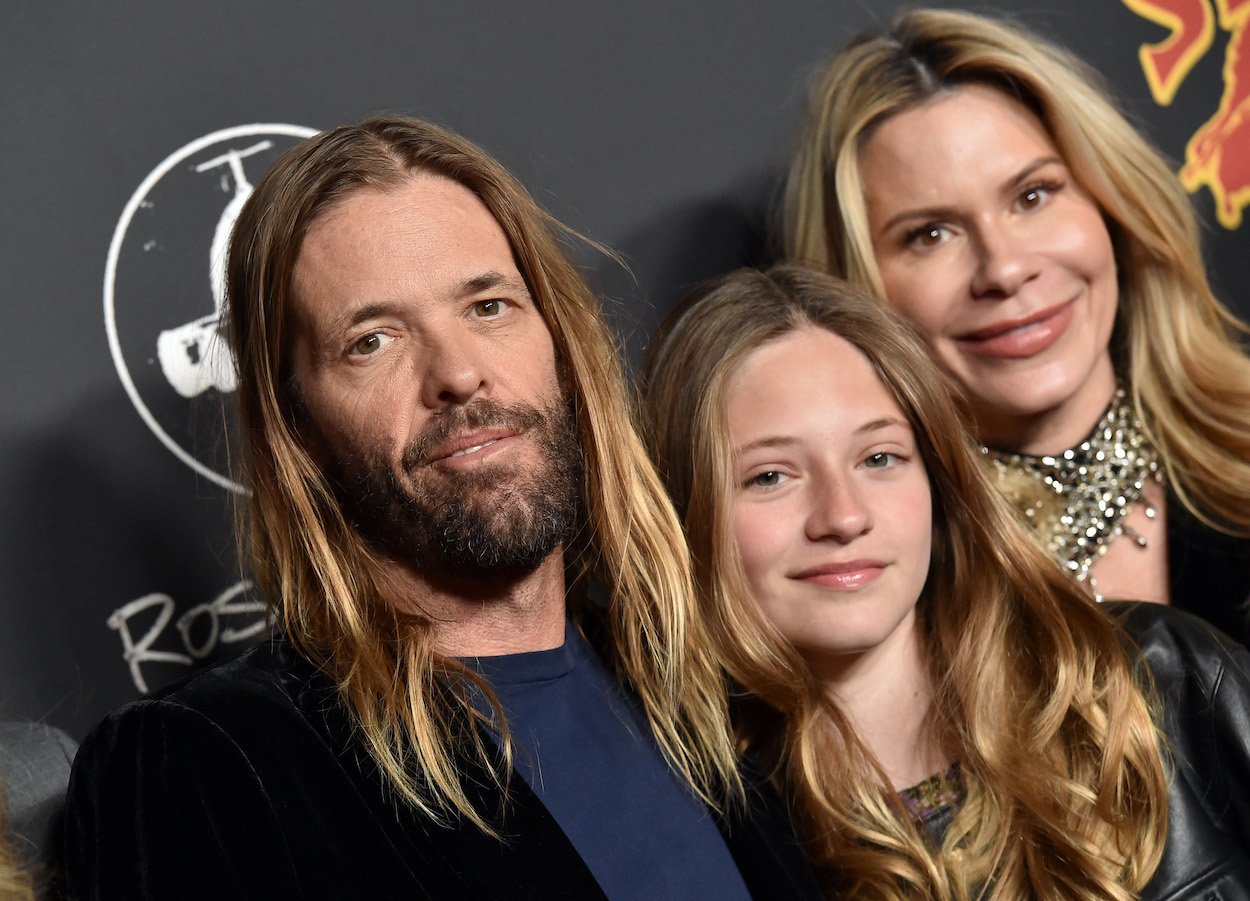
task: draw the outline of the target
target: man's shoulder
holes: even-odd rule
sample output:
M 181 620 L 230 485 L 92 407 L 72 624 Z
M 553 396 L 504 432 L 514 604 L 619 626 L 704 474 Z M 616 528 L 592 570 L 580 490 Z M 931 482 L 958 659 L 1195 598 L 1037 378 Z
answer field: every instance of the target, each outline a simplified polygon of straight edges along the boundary
M 292 643 L 282 636 L 274 636 L 255 645 L 237 657 L 199 669 L 149 694 L 145 699 L 189 703 L 201 698 L 210 698 L 224 692 L 233 695 L 244 693 L 262 695 L 276 692 L 290 694 L 299 691 L 317 676 L 316 668 L 297 652 Z
M 309 713 L 332 705 L 335 694 L 332 683 L 299 655 L 284 639 L 272 639 L 252 648 L 235 659 L 204 668 L 110 713 L 83 742 L 86 752 L 106 734 L 111 742 L 159 733 L 164 740 L 177 740 L 184 736 L 216 732 L 240 741 L 252 733 L 276 734 L 285 725 L 296 728 L 309 728 Z

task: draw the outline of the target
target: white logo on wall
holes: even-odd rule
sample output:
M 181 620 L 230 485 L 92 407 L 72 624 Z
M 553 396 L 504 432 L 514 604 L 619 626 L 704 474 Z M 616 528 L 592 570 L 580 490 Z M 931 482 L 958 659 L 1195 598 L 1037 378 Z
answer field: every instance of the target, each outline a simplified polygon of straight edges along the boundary
M 197 139 L 171 154 L 146 177 L 129 200 L 116 227 L 109 251 L 104 282 L 104 324 L 117 373 L 138 414 L 157 438 L 180 460 L 221 487 L 242 492 L 242 487 L 229 478 L 222 398 L 236 388 L 234 362 L 221 330 L 225 287 L 225 256 L 232 227 L 252 190 L 252 182 L 285 148 L 317 132 L 311 128 L 285 124 L 255 124 L 221 130 Z
M 252 587 L 251 581 L 243 580 L 230 586 L 211 601 L 194 606 L 174 620 L 177 603 L 168 594 L 152 593 L 133 600 L 114 611 L 107 620 L 109 627 L 119 633 L 123 647 L 123 658 L 127 663 L 133 684 L 139 692 L 147 693 L 149 688 L 143 669 L 143 664 L 173 664 L 188 666 L 205 659 L 221 644 L 237 644 L 261 634 L 267 622 L 256 615 L 264 612 L 264 604 L 247 598 L 247 593 Z M 159 649 L 156 645 L 172 621 L 180 638 L 180 650 Z M 228 617 L 244 616 L 243 626 L 237 628 L 222 624 Z
M 240 493 L 244 488 L 229 478 L 226 418 L 230 406 L 222 401 L 236 388 L 236 366 L 221 330 L 225 289 L 225 259 L 231 230 L 260 173 L 289 146 L 316 133 L 316 129 L 286 124 L 255 124 L 221 130 L 197 139 L 168 156 L 144 179 L 125 206 L 109 248 L 104 283 L 104 317 L 109 346 L 119 378 L 143 422 L 178 459 L 219 486 Z M 249 582 L 241 581 L 178 616 L 175 600 L 166 593 L 147 594 L 119 607 L 108 618 L 108 626 L 118 633 L 135 688 L 147 692 L 144 664 L 189 666 L 208 657 L 219 645 L 246 642 L 264 630 L 263 604 L 248 597 Z M 176 631 L 175 650 L 169 648 L 168 631 Z

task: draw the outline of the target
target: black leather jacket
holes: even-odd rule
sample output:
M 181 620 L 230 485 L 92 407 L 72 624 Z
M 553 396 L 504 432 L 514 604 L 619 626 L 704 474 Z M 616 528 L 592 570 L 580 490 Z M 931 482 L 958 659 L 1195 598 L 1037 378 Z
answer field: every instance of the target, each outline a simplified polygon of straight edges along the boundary
M 1170 595 L 1173 604 L 1202 618 L 1242 645 L 1250 646 L 1250 538 L 1229 535 L 1215 530 L 1198 519 L 1170 492 L 1167 501 L 1167 542 Z
M 1141 897 L 1150 901 L 1201 899 L 1205 901 L 1250 901 L 1250 653 L 1192 615 L 1160 605 L 1116 602 L 1106 604 L 1141 650 L 1143 662 L 1150 668 L 1163 710 L 1163 727 L 1172 761 L 1168 833 L 1163 860 Z

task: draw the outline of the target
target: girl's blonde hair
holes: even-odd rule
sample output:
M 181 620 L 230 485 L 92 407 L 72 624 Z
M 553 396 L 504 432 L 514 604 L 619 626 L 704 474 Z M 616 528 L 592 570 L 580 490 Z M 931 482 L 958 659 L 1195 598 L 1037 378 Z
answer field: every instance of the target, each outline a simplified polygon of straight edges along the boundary
M 786 258 L 808 263 L 885 296 L 873 251 L 860 172 L 860 155 L 874 129 L 889 117 L 966 84 L 987 84 L 1021 101 L 1038 116 L 1075 177 L 1101 207 L 1114 244 L 1120 281 L 1119 309 L 1112 347 L 1116 368 L 1166 468 L 1169 487 L 1204 523 L 1233 532 L 1250 532 L 1250 363 L 1237 342 L 1247 328 L 1214 297 L 1204 271 L 1197 223 L 1187 195 L 1164 159 L 1116 108 L 1095 71 L 1068 52 L 1018 27 L 966 12 L 922 10 L 901 14 L 885 34 L 856 39 L 831 62 L 811 93 L 786 187 L 784 238 Z
M 741 269 L 696 290 L 671 313 L 649 346 L 642 374 L 649 443 L 686 526 L 702 608 L 732 679 L 750 694 L 736 723 L 740 742 L 772 762 L 829 892 L 859 898 L 1068 897 L 1130 899 L 1146 884 L 1159 862 L 1165 841 L 1167 793 L 1161 753 L 1146 694 L 1137 682 L 1121 631 L 1029 540 L 983 474 L 952 399 L 923 344 L 895 315 L 851 285 L 821 273 L 786 264 L 764 273 Z M 904 413 L 914 433 L 929 478 L 933 508 L 932 568 L 918 607 L 925 662 L 935 693 L 929 722 L 937 738 L 958 754 L 968 793 L 938 852 L 904 810 L 880 766 L 797 653 L 768 622 L 749 594 L 732 531 L 731 507 L 736 487 L 727 418 L 727 385 L 746 357 L 764 344 L 804 328 L 827 329 L 859 348 Z
M 474 193 L 500 225 L 553 339 L 558 364 L 570 392 L 584 464 L 580 528 L 566 551 L 574 619 L 585 612 L 577 603 L 589 578 L 602 582 L 609 594 L 606 626 L 609 664 L 638 693 L 657 741 L 674 769 L 710 804 L 740 790 L 721 675 L 695 606 L 688 555 L 677 519 L 635 429 L 618 355 L 591 290 L 563 252 L 564 228 L 541 210 L 517 181 L 485 152 L 458 136 L 416 118 L 383 117 L 325 132 L 291 149 L 259 180 L 235 227 L 228 257 L 228 332 L 238 368 L 242 441 L 241 479 L 251 490 L 241 531 L 256 577 L 280 623 L 301 651 L 335 679 L 376 763 L 402 797 L 438 819 L 458 815 L 491 832 L 490 812 L 475 810 L 462 784 L 457 761 L 466 756 L 505 780 L 471 699 L 470 683 L 494 702 L 488 687 L 467 668 L 435 651 L 433 623 L 424 617 L 405 614 L 385 596 L 377 555 L 349 523 L 299 433 L 290 362 L 292 273 L 309 226 L 352 192 L 366 188 L 390 190 L 422 172 L 448 178 Z

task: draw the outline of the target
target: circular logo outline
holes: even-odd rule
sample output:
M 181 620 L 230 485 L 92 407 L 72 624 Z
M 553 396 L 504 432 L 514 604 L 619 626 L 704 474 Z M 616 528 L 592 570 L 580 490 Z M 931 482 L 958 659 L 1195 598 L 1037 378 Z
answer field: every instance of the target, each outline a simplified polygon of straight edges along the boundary
M 245 487 L 201 462 L 188 452 L 163 429 L 140 395 L 123 356 L 115 318 L 115 282 L 121 247 L 134 215 L 148 194 L 162 178 L 181 162 L 216 143 L 259 134 L 275 134 L 300 138 L 307 138 L 317 134 L 319 130 L 303 126 L 279 123 L 236 126 L 216 131 L 192 141 L 168 156 L 144 179 L 128 201 L 114 231 L 107 257 L 103 290 L 105 329 L 115 368 L 124 388 L 140 417 L 163 445 L 186 465 L 221 487 L 237 493 L 248 493 Z

